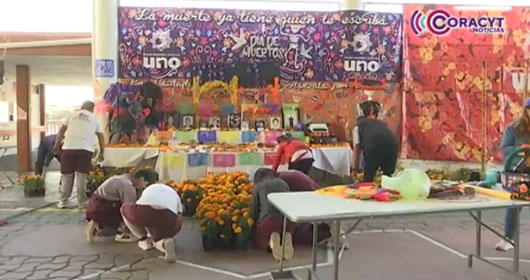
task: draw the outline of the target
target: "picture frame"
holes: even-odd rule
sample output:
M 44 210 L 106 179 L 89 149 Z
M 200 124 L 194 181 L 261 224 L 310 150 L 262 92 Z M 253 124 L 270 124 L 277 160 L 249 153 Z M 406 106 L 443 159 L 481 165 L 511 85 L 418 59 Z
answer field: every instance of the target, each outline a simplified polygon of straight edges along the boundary
M 204 120 L 201 120 L 200 123 L 199 130 L 209 130 L 209 128 L 208 121 Z
M 194 127 L 194 122 L 195 116 L 193 115 L 182 115 L 181 120 L 181 124 L 180 128 L 183 130 L 192 130 Z
M 264 120 L 258 120 L 256 121 L 255 122 L 255 127 L 256 131 L 264 131 L 266 125 Z
M 284 126 L 285 129 L 293 129 L 298 125 L 299 121 L 299 110 L 297 109 L 291 112 L 287 113 L 284 112 L 283 118 Z
M 274 130 L 278 130 L 281 129 L 281 118 L 279 117 L 271 117 L 270 120 L 270 129 Z
M 231 128 L 235 128 L 239 129 L 241 125 L 241 118 L 240 114 L 230 114 L 228 120 L 228 126 Z
M 221 126 L 221 118 L 219 117 L 210 117 L 208 121 L 208 128 L 211 130 L 220 130 Z
M 250 126 L 248 121 L 244 121 L 242 122 L 241 123 L 241 131 L 249 131 L 250 127 Z

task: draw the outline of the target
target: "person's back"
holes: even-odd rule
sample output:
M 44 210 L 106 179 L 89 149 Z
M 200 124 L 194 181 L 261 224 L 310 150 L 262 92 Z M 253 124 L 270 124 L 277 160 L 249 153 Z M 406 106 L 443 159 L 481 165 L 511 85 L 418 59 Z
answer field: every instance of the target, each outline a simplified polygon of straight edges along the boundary
M 309 176 L 297 170 L 291 170 L 289 171 L 278 172 L 279 178 L 285 181 L 288 185 L 290 191 L 314 191 L 319 188 L 318 184 Z
M 253 190 L 253 196 L 252 201 L 254 217 L 259 221 L 270 219 L 282 220 L 282 216 L 274 206 L 270 204 L 266 196 L 271 193 L 284 192 L 289 192 L 289 187 L 286 182 L 281 179 L 277 178 L 265 180 L 256 185 Z
M 383 147 L 387 149 L 397 150 L 397 140 L 395 136 L 386 124 L 387 123 L 377 119 L 361 118 L 358 123 L 360 140 L 361 146 L 363 150 L 379 149 L 379 148 Z
M 94 151 L 94 146 L 96 138 L 96 133 L 101 132 L 97 118 L 93 113 L 87 110 L 82 109 L 71 114 L 65 122 L 64 124 L 67 128 L 65 133 L 64 142 L 62 149 L 65 150 L 86 150 L 92 152 Z
M 114 176 L 108 179 L 99 186 L 95 193 L 97 195 L 106 200 L 113 201 L 119 201 L 122 203 L 134 203 L 136 200 L 136 190 L 131 181 L 128 177 L 128 175 L 121 175 L 117 176 Z

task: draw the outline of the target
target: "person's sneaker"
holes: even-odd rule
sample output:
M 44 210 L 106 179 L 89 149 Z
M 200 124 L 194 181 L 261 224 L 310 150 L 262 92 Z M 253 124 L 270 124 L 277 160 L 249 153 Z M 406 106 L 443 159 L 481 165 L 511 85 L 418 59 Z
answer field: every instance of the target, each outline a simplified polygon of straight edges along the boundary
M 119 233 L 115 235 L 115 240 L 116 242 L 125 243 L 129 243 L 138 241 L 138 238 L 130 234 L 124 233 Z
M 273 232 L 270 237 L 269 244 L 269 246 L 272 252 L 274 259 L 279 260 L 281 259 L 281 237 L 279 233 L 277 232 Z
M 66 209 L 67 207 L 67 203 L 62 201 L 59 201 L 57 205 L 57 208 L 62 209 Z
M 502 240 L 498 242 L 495 247 L 497 249 L 495 250 L 506 252 L 514 248 L 514 246 L 507 241 L 506 240 Z
M 176 254 L 175 243 L 173 238 L 168 238 L 163 240 L 163 247 L 165 255 L 164 260 L 167 262 L 175 262 L 176 260 Z
M 92 220 L 88 222 L 85 230 L 85 234 L 86 240 L 90 243 L 94 243 L 95 238 L 98 232 L 98 225 Z
M 139 241 L 138 242 L 138 248 L 139 246 L 142 250 L 147 251 L 153 249 L 153 244 L 152 240 L 148 239 L 143 240 Z
M 285 246 L 284 259 L 287 260 L 291 260 L 294 256 L 294 250 L 292 238 L 292 234 L 286 231 L 285 240 L 282 241 L 282 243 L 285 242 Z

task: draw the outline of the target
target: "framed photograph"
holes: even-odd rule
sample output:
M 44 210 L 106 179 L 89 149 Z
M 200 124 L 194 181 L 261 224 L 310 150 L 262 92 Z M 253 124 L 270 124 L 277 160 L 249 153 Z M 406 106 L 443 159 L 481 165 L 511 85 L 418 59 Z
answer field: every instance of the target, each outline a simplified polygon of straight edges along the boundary
M 183 115 L 182 118 L 181 124 L 180 128 L 184 130 L 190 130 L 194 128 L 194 115 Z
M 284 113 L 284 128 L 287 129 L 294 129 L 299 122 L 299 116 L 298 118 L 299 112 L 298 110 L 294 110 L 294 111 L 288 113 Z
M 255 122 L 255 127 L 256 131 L 264 131 L 265 129 L 265 121 L 261 120 L 259 120 Z
M 210 130 L 219 130 L 220 128 L 221 122 L 221 118 L 219 117 L 211 117 L 208 122 L 208 126 Z
M 198 129 L 203 130 L 209 130 L 208 121 L 204 120 L 201 120 L 200 123 L 200 128 Z
M 272 129 L 276 130 L 281 129 L 281 118 L 279 117 L 274 117 L 270 118 L 270 129 Z
M 240 114 L 230 114 L 228 120 L 228 126 L 231 128 L 235 128 L 239 129 L 241 125 L 241 118 Z
M 248 121 L 245 121 L 241 122 L 241 130 L 244 131 L 249 131 L 250 128 L 249 123 Z

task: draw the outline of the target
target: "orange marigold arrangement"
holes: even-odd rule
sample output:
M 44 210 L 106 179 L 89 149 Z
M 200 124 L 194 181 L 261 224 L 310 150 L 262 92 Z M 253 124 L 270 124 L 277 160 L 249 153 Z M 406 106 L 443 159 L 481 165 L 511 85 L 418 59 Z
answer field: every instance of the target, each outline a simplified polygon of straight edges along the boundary
M 45 187 L 43 178 L 39 175 L 35 175 L 31 174 L 30 175 L 26 175 L 21 177 L 18 179 L 18 183 L 22 185 L 24 188 L 24 193 L 26 197 L 44 196 L 45 194 Z
M 203 245 L 205 250 L 211 250 L 215 248 L 219 248 L 224 249 L 245 247 L 248 242 L 254 221 L 251 216 L 250 205 L 252 194 L 253 183 L 250 181 L 247 173 L 239 171 L 232 173 L 224 173 L 217 175 L 210 173 L 206 177 L 195 180 L 186 180 L 181 184 L 173 184 L 181 196 L 183 203 L 193 206 L 193 203 L 198 201 L 194 216 L 198 219 L 203 239 Z

